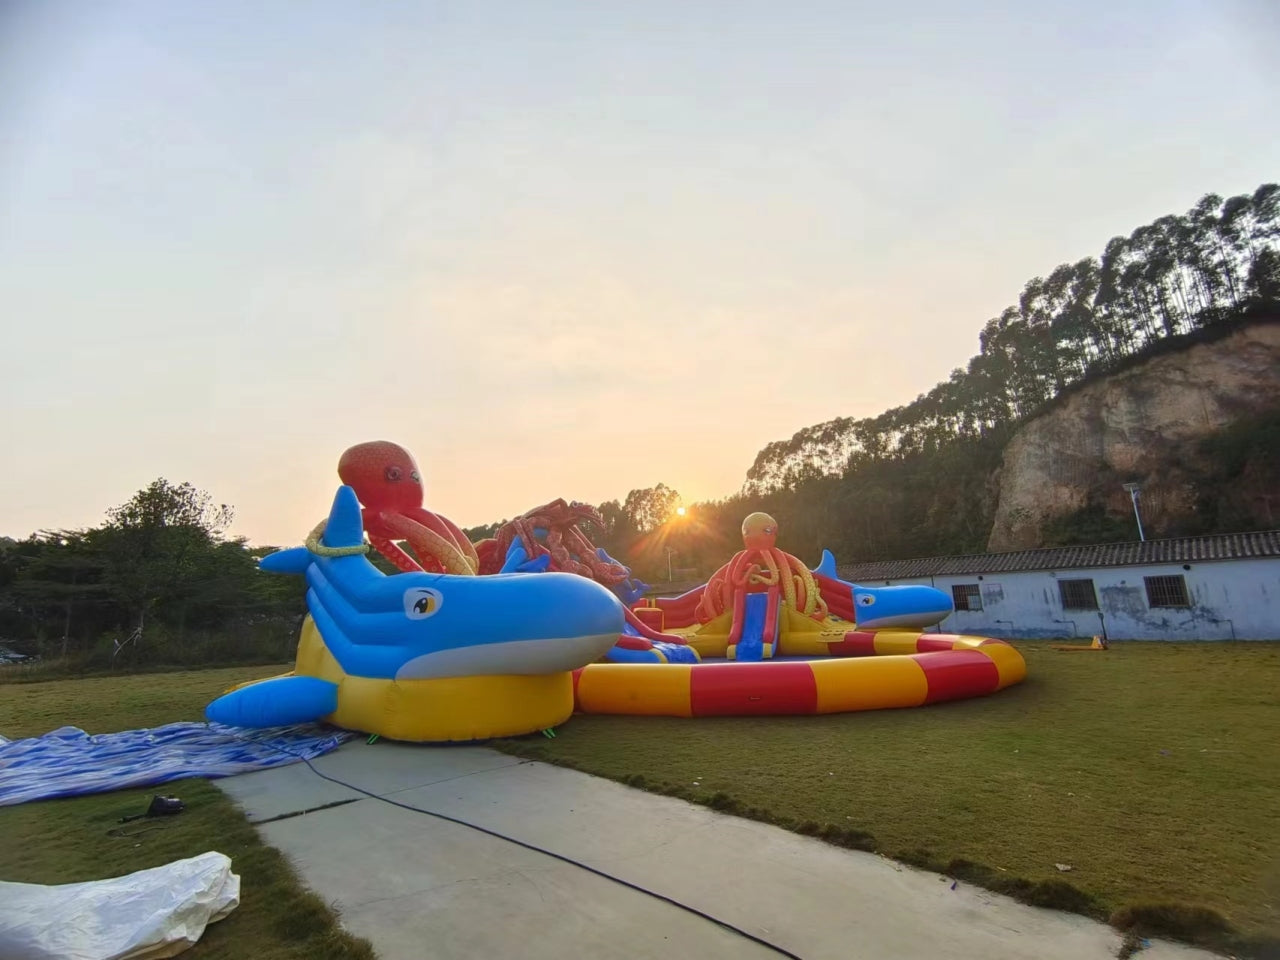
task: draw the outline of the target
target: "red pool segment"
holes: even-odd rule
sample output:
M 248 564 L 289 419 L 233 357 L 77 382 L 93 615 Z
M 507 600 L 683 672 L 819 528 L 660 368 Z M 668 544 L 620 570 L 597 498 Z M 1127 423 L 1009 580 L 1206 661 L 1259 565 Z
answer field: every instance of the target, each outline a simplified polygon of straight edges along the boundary
M 854 631 L 846 632 L 843 640 L 828 645 L 828 656 L 843 657 L 872 656 L 876 655 L 875 641 L 876 633 L 869 631 Z
M 925 656 L 918 656 L 917 661 L 924 673 L 928 684 L 926 704 L 984 695 L 998 690 L 1000 678 L 996 664 L 980 650 L 947 649 L 932 652 Z
M 815 713 L 817 708 L 817 683 L 809 662 L 777 662 L 706 664 L 704 669 L 692 668 L 690 680 L 690 707 L 693 716 L 758 715 L 770 714 L 781 715 Z

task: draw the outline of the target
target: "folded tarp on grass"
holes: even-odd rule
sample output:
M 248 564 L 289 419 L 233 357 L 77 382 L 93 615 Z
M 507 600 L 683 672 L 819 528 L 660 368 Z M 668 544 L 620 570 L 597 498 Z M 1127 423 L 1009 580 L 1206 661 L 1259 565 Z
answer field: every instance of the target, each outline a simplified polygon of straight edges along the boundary
M 75 727 L 62 727 L 40 737 L 0 742 L 0 807 L 37 800 L 82 795 L 150 785 L 191 777 L 218 778 L 255 770 L 286 765 L 326 754 L 354 735 L 347 732 L 330 730 L 311 724 L 253 730 L 186 721 L 149 729 L 90 735 Z
M 239 903 L 240 877 L 231 872 L 231 859 L 216 851 L 112 879 L 52 886 L 0 882 L 0 960 L 157 960 L 175 956 L 199 941 L 207 925 L 228 915 Z

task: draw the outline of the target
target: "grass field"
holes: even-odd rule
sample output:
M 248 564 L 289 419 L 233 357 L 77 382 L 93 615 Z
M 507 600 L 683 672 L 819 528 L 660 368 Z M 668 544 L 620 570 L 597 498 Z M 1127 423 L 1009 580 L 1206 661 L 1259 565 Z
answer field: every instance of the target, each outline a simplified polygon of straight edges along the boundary
M 210 782 L 187 779 L 155 788 L 0 808 L 0 880 L 53 884 L 116 876 L 216 849 L 229 856 L 242 882 L 240 906 L 225 919 L 210 926 L 199 943 L 183 957 L 242 960 L 370 960 L 374 955 L 367 943 L 345 934 L 324 902 L 303 888 L 282 855 L 264 844 L 233 804 Z M 63 725 L 74 725 L 94 733 L 157 725 L 177 720 L 199 719 L 210 696 L 237 680 L 281 672 L 279 667 L 241 668 L 0 685 L 0 734 L 12 738 L 35 735 Z M 119 824 L 120 817 L 144 811 L 153 792 L 175 793 L 185 801 L 187 811 L 176 817 Z
M 1023 644 L 1030 672 L 1026 682 L 991 697 L 919 709 L 817 717 L 681 719 L 580 716 L 559 729 L 557 737 L 504 741 L 503 749 L 680 796 L 953 873 L 1035 902 L 1069 908 L 1220 946 L 1236 943 L 1227 925 L 1256 947 L 1280 929 L 1280 644 L 1121 644 L 1101 653 L 1051 651 L 1046 644 Z
M 494 744 L 505 750 L 569 766 L 938 869 L 1034 902 L 1073 909 L 1186 939 L 1269 957 L 1280 942 L 1280 644 L 1127 644 L 1099 653 L 1058 653 L 1041 644 L 1020 644 L 1031 671 L 1027 682 L 991 697 L 921 709 L 820 717 L 677 719 L 576 716 L 553 739 L 523 738 Z M 23 842 L 0 845 L 0 878 L 50 883 L 117 874 L 214 848 L 232 855 L 244 878 L 244 904 L 229 918 L 211 928 L 195 957 L 368 957 L 367 949 L 336 931 L 324 906 L 302 891 L 278 854 L 262 845 L 238 813 L 212 786 L 190 780 L 164 788 L 187 799 L 191 811 L 139 838 L 110 836 L 119 814 L 144 809 L 146 790 L 0 809 L 0 834 Z M 71 723 L 96 732 L 198 718 L 211 695 L 233 681 L 278 672 L 279 667 L 237 669 L 0 685 L 0 733 L 15 738 Z

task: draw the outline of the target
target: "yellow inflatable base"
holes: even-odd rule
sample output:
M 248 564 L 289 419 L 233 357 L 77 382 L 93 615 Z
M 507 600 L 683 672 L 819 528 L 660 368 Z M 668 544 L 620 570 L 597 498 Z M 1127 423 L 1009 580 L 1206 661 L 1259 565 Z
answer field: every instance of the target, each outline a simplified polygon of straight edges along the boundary
M 318 677 L 339 685 L 338 709 L 324 720 L 337 726 L 397 740 L 420 742 L 466 741 L 532 733 L 561 724 L 570 717 L 575 706 L 571 672 L 542 675 L 507 675 L 408 680 L 393 680 L 347 675 L 328 649 L 310 616 L 304 621 L 293 674 Z
M 833 618 L 825 622 L 819 622 L 784 605 L 780 613 L 783 618 L 780 627 L 777 649 L 766 655 L 766 660 L 775 654 L 779 656 L 826 656 L 828 644 L 843 641 L 846 631 L 857 629 L 854 624 Z M 693 627 L 669 628 L 667 632 L 685 637 L 690 647 L 702 658 L 724 658 L 731 659 L 728 642 L 732 626 L 732 611 L 727 611 L 707 622 Z

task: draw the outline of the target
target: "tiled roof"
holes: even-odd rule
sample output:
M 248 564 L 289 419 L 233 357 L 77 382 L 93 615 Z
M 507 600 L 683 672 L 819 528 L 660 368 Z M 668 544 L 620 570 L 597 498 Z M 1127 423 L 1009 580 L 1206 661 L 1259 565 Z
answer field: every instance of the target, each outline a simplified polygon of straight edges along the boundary
M 1280 557 L 1280 530 L 1036 549 L 999 553 L 856 563 L 839 565 L 838 570 L 842 579 L 856 582 L 920 577 L 1046 570 L 1062 570 L 1147 564 L 1201 562 L 1263 557 Z

